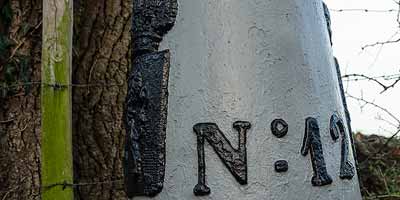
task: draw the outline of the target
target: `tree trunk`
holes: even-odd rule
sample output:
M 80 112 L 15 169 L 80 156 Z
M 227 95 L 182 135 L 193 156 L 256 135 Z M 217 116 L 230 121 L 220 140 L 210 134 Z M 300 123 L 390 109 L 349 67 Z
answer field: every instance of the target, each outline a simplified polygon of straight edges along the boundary
M 0 102 L 0 199 L 40 199 L 40 153 L 40 148 L 39 144 L 40 136 L 40 85 L 23 86 L 3 88 Z M 13 85 L 25 82 L 40 81 L 41 47 L 41 23 L 42 3 L 40 0 L 24 1 L 15 1 L 4 1 L 2 12 L 5 9 L 12 12 L 11 24 L 2 23 L 1 35 L 8 38 L 11 46 L 1 53 L 6 55 L 2 60 L 0 67 L 0 82 L 2 86 Z M 9 9 L 3 7 L 9 3 Z M 1 15 L 1 20 L 5 20 L 5 16 Z
M 132 1 L 112 0 L 90 0 L 84 1 L 74 0 L 74 51 L 73 83 L 86 84 L 95 84 L 87 87 L 73 87 L 73 133 L 74 155 L 74 174 L 76 183 L 111 182 L 111 183 L 98 184 L 75 187 L 75 199 L 125 199 L 122 182 L 122 152 L 125 132 L 123 128 L 122 117 L 123 106 L 126 90 L 126 75 L 130 65 L 130 38 Z M 2 88 L 0 100 L 0 199 L 40 199 L 40 97 L 40 84 L 33 84 L 28 87 L 12 87 L 6 89 Z M 17 80 L 7 81 L 5 63 L 1 63 L 0 70 L 0 82 L 2 86 L 18 84 L 22 82 L 29 82 L 40 81 L 41 35 L 41 25 L 42 0 L 25 1 L 11 0 L 11 10 L 13 11 L 12 22 L 8 28 L 1 23 L 0 33 L 7 36 L 15 43 L 7 50 L 7 58 L 13 54 L 13 50 L 17 48 L 13 61 L 18 64 L 12 74 Z M 29 58 L 29 63 L 24 65 L 25 58 Z M 1 6 L 8 1 L 0 1 Z
M 114 0 L 88 0 L 86 1 L 75 1 L 75 36 L 75 50 L 73 78 L 73 83 L 86 84 L 94 84 L 87 87 L 75 87 L 73 91 L 73 118 L 74 170 L 76 182 L 107 182 L 112 181 L 112 183 L 98 184 L 76 188 L 76 199 L 94 199 L 98 200 L 109 199 L 124 199 L 125 195 L 123 191 L 122 172 L 122 161 L 124 137 L 125 133 L 122 118 L 123 106 L 126 90 L 126 75 L 130 65 L 130 38 L 132 1 Z

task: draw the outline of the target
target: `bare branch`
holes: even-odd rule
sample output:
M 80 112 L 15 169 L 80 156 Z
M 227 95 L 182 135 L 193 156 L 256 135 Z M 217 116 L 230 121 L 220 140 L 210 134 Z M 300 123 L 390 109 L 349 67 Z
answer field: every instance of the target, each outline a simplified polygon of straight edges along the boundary
M 9 119 L 2 121 L 0 121 L 0 124 L 4 124 L 9 123 L 15 120 L 16 119 L 11 118 L 13 119 Z
M 351 95 L 348 93 L 346 93 L 346 96 L 353 99 L 363 103 L 366 105 L 370 105 L 383 111 L 384 112 L 397 122 L 398 126 L 399 129 L 400 127 L 400 119 L 398 118 L 392 113 L 387 109 L 381 106 L 380 106 L 373 102 L 368 101 L 363 98 L 356 97 Z
M 369 47 L 373 47 L 379 45 L 383 45 L 395 43 L 400 42 L 400 38 L 397 38 L 399 39 L 385 41 L 383 42 L 378 42 L 371 44 L 366 45 L 360 48 L 363 50 Z
M 397 19 L 396 20 L 399 26 L 400 29 L 400 1 L 394 1 L 398 6 L 399 9 L 397 13 Z
M 350 81 L 366 80 L 375 82 L 383 88 L 384 89 L 380 92 L 381 94 L 385 92 L 391 88 L 395 87 L 400 81 L 400 76 L 399 74 L 393 75 L 384 76 L 374 77 L 370 77 L 363 74 L 348 74 L 341 77 L 343 78 L 347 78 L 349 82 Z M 380 78 L 384 78 L 384 80 L 388 80 L 395 79 L 395 80 L 393 83 L 389 84 L 384 84 L 382 81 L 378 80 Z M 353 78 L 354 79 L 349 79 L 349 78 Z

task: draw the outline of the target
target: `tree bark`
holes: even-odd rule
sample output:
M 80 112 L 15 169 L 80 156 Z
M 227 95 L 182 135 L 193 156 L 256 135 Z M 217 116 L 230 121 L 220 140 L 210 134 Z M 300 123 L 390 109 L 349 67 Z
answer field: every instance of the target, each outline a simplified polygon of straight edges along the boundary
M 73 87 L 73 119 L 74 183 L 80 183 L 109 182 L 108 183 L 80 186 L 75 187 L 75 199 L 94 199 L 98 200 L 109 199 L 125 199 L 122 178 L 122 154 L 125 133 L 122 120 L 123 105 L 126 91 L 126 77 L 130 64 L 130 38 L 132 1 L 112 0 L 88 0 L 84 1 L 74 0 L 74 31 L 73 84 L 95 84 L 87 87 Z M 0 199 L 40 199 L 40 97 L 40 85 L 34 84 L 29 87 L 13 87 L 11 92 L 7 92 L 7 96 L 0 98 Z M 41 35 L 42 1 L 38 0 L 26 1 L 10 0 L 13 14 L 12 22 L 8 30 L 1 28 L 1 34 L 8 34 L 15 44 L 8 50 L 10 56 L 17 47 L 15 55 L 23 55 L 29 58 L 28 78 L 28 82 L 40 81 Z M 4 64 L 0 68 L 0 82 L 4 83 Z M 22 80 L 18 69 L 16 76 L 19 84 Z
M 109 199 L 125 199 L 123 188 L 122 162 L 124 137 L 125 133 L 122 120 L 123 104 L 125 99 L 127 74 L 130 64 L 130 38 L 132 1 L 114 0 L 89 0 L 85 1 L 75 1 L 75 50 L 73 78 L 73 82 L 81 84 L 95 84 L 88 87 L 75 87 L 73 91 L 73 131 L 75 182 L 112 182 L 80 187 L 76 189 L 76 199 L 94 199 L 98 200 Z
M 40 136 L 40 89 L 39 85 L 31 85 L 24 87 L 20 86 L 3 89 L 0 99 L 0 199 L 40 199 L 40 148 L 39 144 Z M 1 63 L 0 70 L 0 81 L 4 87 L 6 70 L 16 70 L 12 74 L 15 80 L 6 84 L 15 84 L 40 80 L 41 36 L 41 24 L 42 2 L 39 0 L 23 1 L 9 1 L 13 13 L 9 27 L 3 27 L 1 34 L 6 35 L 12 44 L 7 53 L 7 62 Z

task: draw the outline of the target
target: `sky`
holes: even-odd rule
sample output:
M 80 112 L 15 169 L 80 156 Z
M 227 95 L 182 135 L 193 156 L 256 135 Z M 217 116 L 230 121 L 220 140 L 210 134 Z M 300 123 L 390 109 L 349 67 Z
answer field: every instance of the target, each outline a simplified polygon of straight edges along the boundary
M 362 74 L 374 77 L 384 75 L 400 74 L 400 43 L 390 44 L 382 46 L 369 47 L 362 50 L 363 46 L 378 42 L 396 39 L 400 38 L 400 29 L 397 20 L 397 12 L 365 12 L 355 11 L 337 12 L 332 9 L 362 9 L 381 10 L 398 9 L 398 5 L 392 0 L 324 0 L 331 10 L 331 15 L 333 38 L 333 47 L 335 56 L 338 58 L 341 68 L 342 75 L 349 74 Z M 395 118 L 400 118 L 400 82 L 397 86 L 382 93 L 383 88 L 376 83 L 371 81 L 361 80 L 356 81 L 354 78 L 350 79 L 343 79 L 345 89 L 348 94 L 354 97 L 368 101 L 388 110 L 394 117 L 370 104 L 348 97 L 348 106 L 351 114 L 353 130 L 362 132 L 366 134 L 375 134 L 379 135 L 390 136 L 395 133 L 399 124 Z M 395 80 L 389 80 L 380 79 L 384 84 L 389 84 Z

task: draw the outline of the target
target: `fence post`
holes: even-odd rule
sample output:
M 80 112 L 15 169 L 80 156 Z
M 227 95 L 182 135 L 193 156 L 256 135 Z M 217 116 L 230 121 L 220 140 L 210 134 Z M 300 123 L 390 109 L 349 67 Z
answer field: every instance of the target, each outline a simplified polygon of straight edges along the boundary
M 72 143 L 71 128 L 71 91 L 70 82 L 71 78 L 72 44 L 72 31 L 73 17 L 72 0 L 43 0 L 43 33 L 42 56 L 42 76 L 41 99 L 42 118 L 41 153 L 41 173 L 42 187 L 41 191 L 43 200 L 68 200 L 73 200 L 73 188 L 69 186 L 73 181 Z

